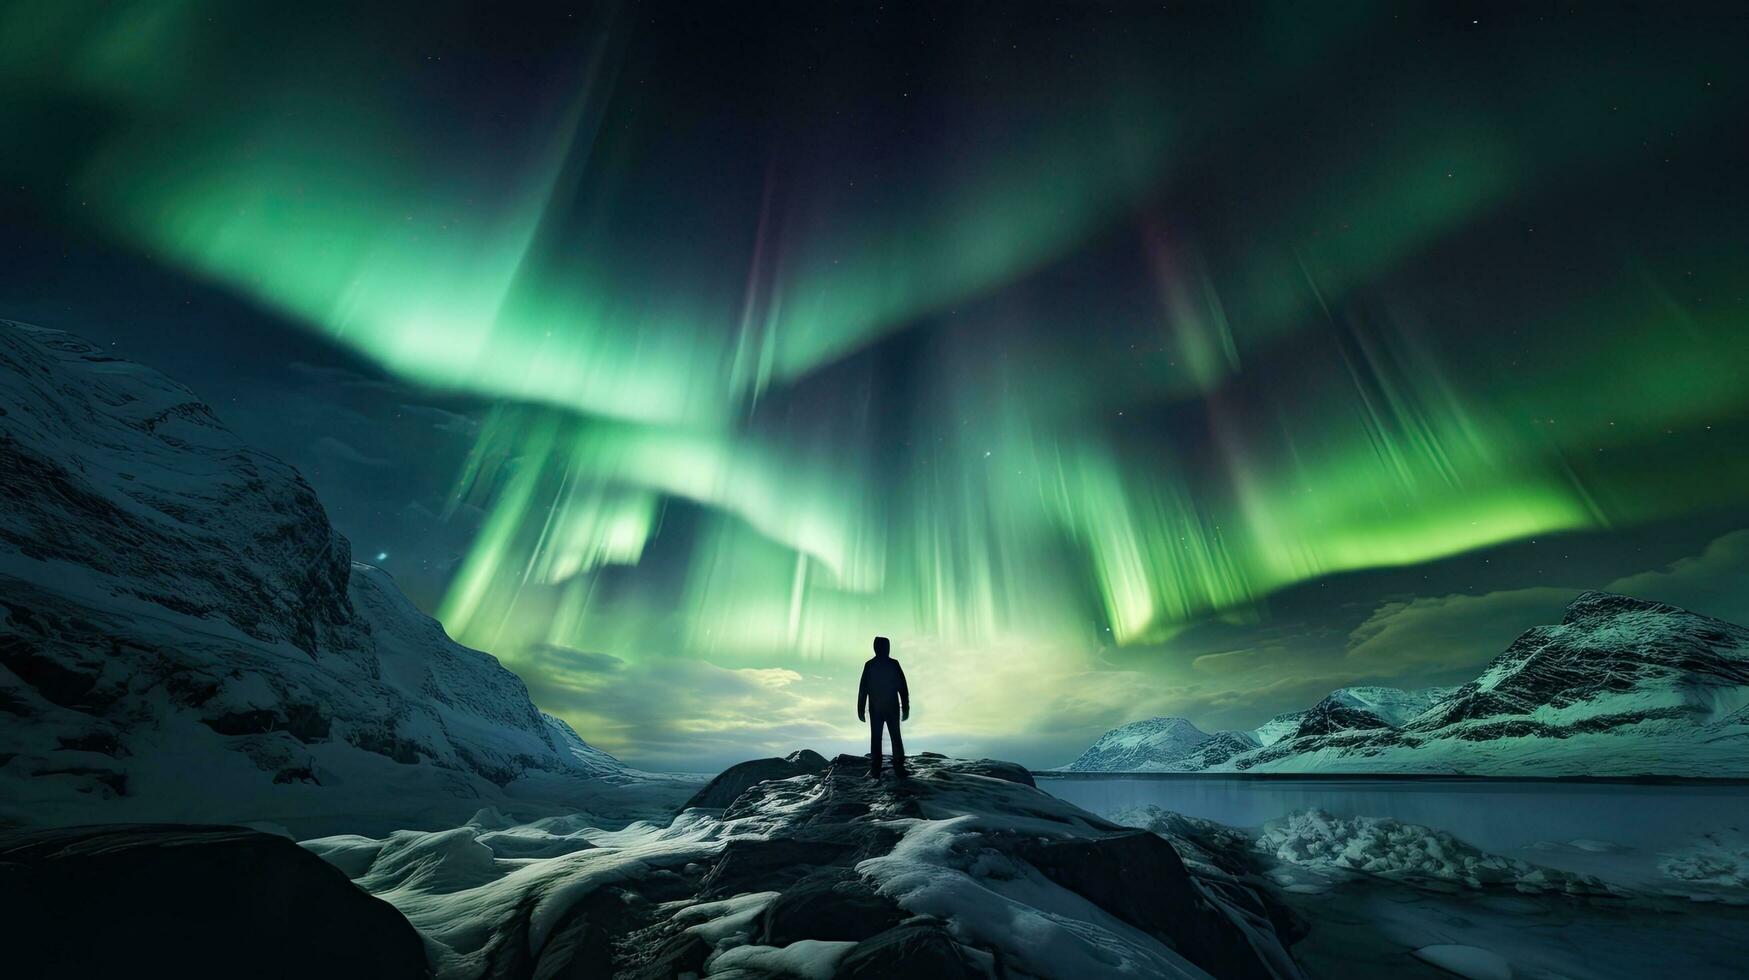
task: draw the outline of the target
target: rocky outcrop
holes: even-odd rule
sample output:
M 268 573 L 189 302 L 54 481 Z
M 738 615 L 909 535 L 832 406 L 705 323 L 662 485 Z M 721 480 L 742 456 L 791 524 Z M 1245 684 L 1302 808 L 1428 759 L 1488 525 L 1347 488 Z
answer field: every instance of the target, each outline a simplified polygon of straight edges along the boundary
M 991 957 L 979 957 L 976 951 L 954 940 L 946 928 L 936 921 L 921 921 L 901 925 L 884 931 L 860 943 L 839 962 L 833 980 L 912 980 L 919 977 L 942 978 L 946 980 L 983 980 L 991 975 Z
M 747 788 L 757 783 L 774 779 L 784 779 L 799 775 L 811 775 L 824 770 L 830 764 L 823 756 L 809 749 L 801 749 L 785 757 L 752 760 L 732 766 L 714 778 L 702 789 L 686 802 L 685 806 L 712 809 L 722 809 L 727 807 Z
M 1274 933 L 1265 905 L 1256 893 L 1241 888 L 1230 891 L 1225 901 L 1216 899 L 1209 886 L 1191 874 L 1170 842 L 1153 832 L 1138 831 L 1086 840 L 1019 839 L 1012 851 L 1056 883 L 1083 896 L 1124 921 L 1155 936 L 1216 977 L 1265 978 L 1291 974 L 1295 970 L 1278 942 L 1258 941 L 1255 937 Z
M 755 938 L 761 944 L 780 947 L 803 940 L 862 942 L 898 926 L 909 917 L 893 900 L 878 893 L 851 868 L 836 866 L 812 872 L 781 892 L 763 911 Z
M 348 882 L 343 874 L 287 839 L 238 828 L 205 826 L 115 825 L 0 834 L 0 937 L 10 975 L 22 977 L 86 977 L 133 976 L 306 978 L 319 977 L 423 978 L 429 974 L 420 936 L 398 911 Z
M 822 767 L 804 756 L 796 760 L 814 771 L 769 766 L 775 777 L 748 784 L 724 807 L 686 809 L 664 828 L 648 824 L 590 835 L 594 848 L 553 850 L 556 858 L 504 867 L 481 861 L 469 832 L 330 838 L 305 844 L 402 908 L 434 944 L 445 977 L 586 975 L 652 977 L 693 973 L 735 976 L 799 975 L 852 977 L 991 976 L 1074 977 L 1115 972 L 1155 976 L 1295 977 L 1300 974 L 1274 924 L 1286 918 L 1251 884 L 1206 864 L 1188 867 L 1167 839 L 1115 825 L 1036 789 L 1024 768 L 991 760 L 961 761 L 927 753 L 912 757 L 910 778 L 870 779 L 863 756 L 841 755 Z

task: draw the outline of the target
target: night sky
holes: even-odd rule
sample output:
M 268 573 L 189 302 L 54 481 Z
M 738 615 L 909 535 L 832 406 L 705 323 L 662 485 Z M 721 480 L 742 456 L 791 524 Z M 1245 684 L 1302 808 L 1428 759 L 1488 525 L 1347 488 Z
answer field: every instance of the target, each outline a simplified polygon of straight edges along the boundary
M 853 679 L 875 632 L 889 635 L 912 680 L 914 748 L 1060 765 L 1108 727 L 1154 714 L 1185 715 L 1206 729 L 1252 726 L 1351 682 L 1415 687 L 1464 681 L 1524 627 L 1553 620 L 1578 590 L 1609 587 L 1749 623 L 1749 15 L 1571 5 L 616 4 L 549 5 L 0 1 L 0 315 L 76 331 L 188 383 L 245 439 L 292 462 L 314 485 L 360 560 L 380 565 L 450 632 L 522 673 L 538 703 L 628 762 L 700 771 L 758 754 L 858 745 Z

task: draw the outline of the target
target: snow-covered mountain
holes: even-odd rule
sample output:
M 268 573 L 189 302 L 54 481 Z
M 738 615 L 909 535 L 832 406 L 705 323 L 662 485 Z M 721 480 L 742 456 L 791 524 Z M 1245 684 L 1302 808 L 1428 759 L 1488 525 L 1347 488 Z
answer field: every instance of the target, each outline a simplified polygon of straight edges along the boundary
M 53 824 L 103 820 L 263 821 L 310 831 L 327 827 L 435 826 L 460 821 L 485 804 L 531 813 L 592 809 L 611 817 L 641 778 L 533 706 L 523 682 L 489 655 L 457 645 L 404 597 L 383 570 L 351 561 L 348 542 L 332 528 L 313 491 L 292 468 L 241 443 L 192 392 L 155 371 L 120 359 L 66 333 L 0 320 L 0 651 L 0 823 Z M 693 787 L 671 786 L 677 803 Z
M 1299 735 L 1363 728 L 1399 728 L 1457 690 L 1453 687 L 1439 687 L 1411 690 L 1377 686 L 1361 686 L 1337 689 L 1299 717 L 1299 724 L 1292 733 Z
M 1216 770 L 1234 759 L 1286 739 L 1327 731 L 1396 728 L 1456 689 L 1440 688 L 1412 691 L 1382 687 L 1355 687 L 1336 690 L 1310 709 L 1276 716 L 1255 730 L 1205 732 L 1185 718 L 1158 717 L 1130 723 L 1107 732 L 1075 761 L 1061 768 L 1068 771 L 1189 772 Z
M 1099 771 L 1194 771 L 1201 768 L 1199 750 L 1218 737 L 1224 746 L 1229 739 L 1237 740 L 1232 746 L 1234 752 L 1247 750 L 1260 745 L 1248 733 L 1224 732 L 1213 735 L 1203 731 L 1186 719 L 1173 717 L 1157 717 L 1131 723 L 1109 731 L 1065 769 Z
M 1171 765 L 1101 764 L 1107 756 L 1084 755 L 1067 769 L 1105 771 L 1171 768 L 1176 771 L 1339 772 L 1421 772 L 1508 775 L 1666 775 L 1742 777 L 1749 774 L 1749 629 L 1667 605 L 1603 592 L 1587 592 L 1571 602 L 1560 624 L 1525 631 L 1472 682 L 1461 687 L 1409 691 L 1372 687 L 1341 689 L 1304 712 L 1281 716 L 1251 734 L 1258 747 L 1221 756 L 1219 751 L 1179 752 Z M 1097 746 L 1135 726 L 1125 726 L 1103 736 Z
M 1294 734 L 1306 712 L 1298 711 L 1277 715 L 1252 732 L 1262 746 L 1272 745 L 1284 737 Z

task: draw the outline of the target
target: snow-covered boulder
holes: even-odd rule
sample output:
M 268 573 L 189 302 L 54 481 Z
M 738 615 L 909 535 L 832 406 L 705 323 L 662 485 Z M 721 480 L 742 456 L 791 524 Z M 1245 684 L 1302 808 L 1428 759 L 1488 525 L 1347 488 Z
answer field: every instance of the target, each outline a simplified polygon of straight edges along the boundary
M 622 809 L 622 790 L 638 777 L 532 705 L 523 682 L 489 655 L 457 645 L 404 597 L 383 570 L 355 562 L 308 485 L 288 466 L 243 444 L 186 387 L 65 333 L 0 320 L 0 612 L 0 822 L 41 825 L 101 821 L 262 822 L 309 831 L 454 824 L 486 804 L 524 813 Z M 676 804 L 690 787 L 673 784 L 666 791 Z

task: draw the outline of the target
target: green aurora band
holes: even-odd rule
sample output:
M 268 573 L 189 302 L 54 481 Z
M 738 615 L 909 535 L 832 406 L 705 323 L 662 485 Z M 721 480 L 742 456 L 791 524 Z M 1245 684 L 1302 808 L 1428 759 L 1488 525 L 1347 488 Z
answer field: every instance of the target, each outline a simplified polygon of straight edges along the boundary
M 1319 60 L 1365 43 L 1363 22 L 1268 42 L 1292 49 L 1214 105 L 1178 94 L 1188 82 L 1114 39 L 1095 78 L 1061 96 L 966 113 L 964 140 L 918 149 L 907 192 L 855 189 L 825 166 L 779 165 L 711 213 L 737 227 L 732 250 L 687 223 L 642 228 L 635 176 L 665 145 L 624 82 L 630 55 L 608 26 L 588 30 L 555 78 L 569 95 L 529 111 L 488 156 L 444 151 L 479 138 L 463 110 L 406 123 L 399 93 L 342 52 L 309 77 L 278 56 L 239 68 L 236 9 L 189 0 L 170 4 L 13 4 L 0 23 L 7 86 L 102 110 L 110 121 L 65 184 L 65 213 L 159 260 L 248 296 L 411 381 L 492 401 L 446 514 L 479 507 L 486 517 L 437 614 L 452 634 L 525 672 L 565 672 L 550 650 L 603 651 L 630 663 L 681 656 L 728 668 L 840 669 L 875 631 L 944 651 L 1001 648 L 1088 664 L 1101 648 L 1156 648 L 1199 619 L 1250 616 L 1277 590 L 1340 572 L 1415 564 L 1538 535 L 1648 522 L 1744 500 L 1749 463 L 1658 449 L 1685 432 L 1742 418 L 1749 407 L 1749 328 L 1739 311 L 1689 302 L 1695 276 L 1726 291 L 1744 284 L 1728 221 L 1668 262 L 1623 261 L 1611 283 L 1522 312 L 1523 342 L 1509 351 L 1463 345 L 1464 316 L 1367 289 L 1530 193 L 1560 193 L 1560 175 L 1582 158 L 1622 158 L 1633 144 L 1587 126 L 1605 75 L 1638 70 L 1598 59 L 1504 110 L 1412 85 L 1334 122 L 1352 152 L 1305 162 L 1299 184 L 1235 209 L 1222 229 L 1180 218 L 1179 163 L 1231 119 L 1284 94 Z M 1117 289 L 1077 305 L 1035 298 L 1055 263 L 1139 224 L 1151 295 Z M 1672 131 L 1717 123 L 1706 107 L 1677 96 L 1691 78 L 1646 68 L 1615 109 Z M 692 527 L 679 577 L 638 574 L 677 507 Z M 926 348 L 900 387 L 882 372 L 882 346 L 899 340 Z M 585 735 L 619 749 L 609 715 L 571 712 Z M 16 132 L 40 124 L 28 99 L 0 110 Z

